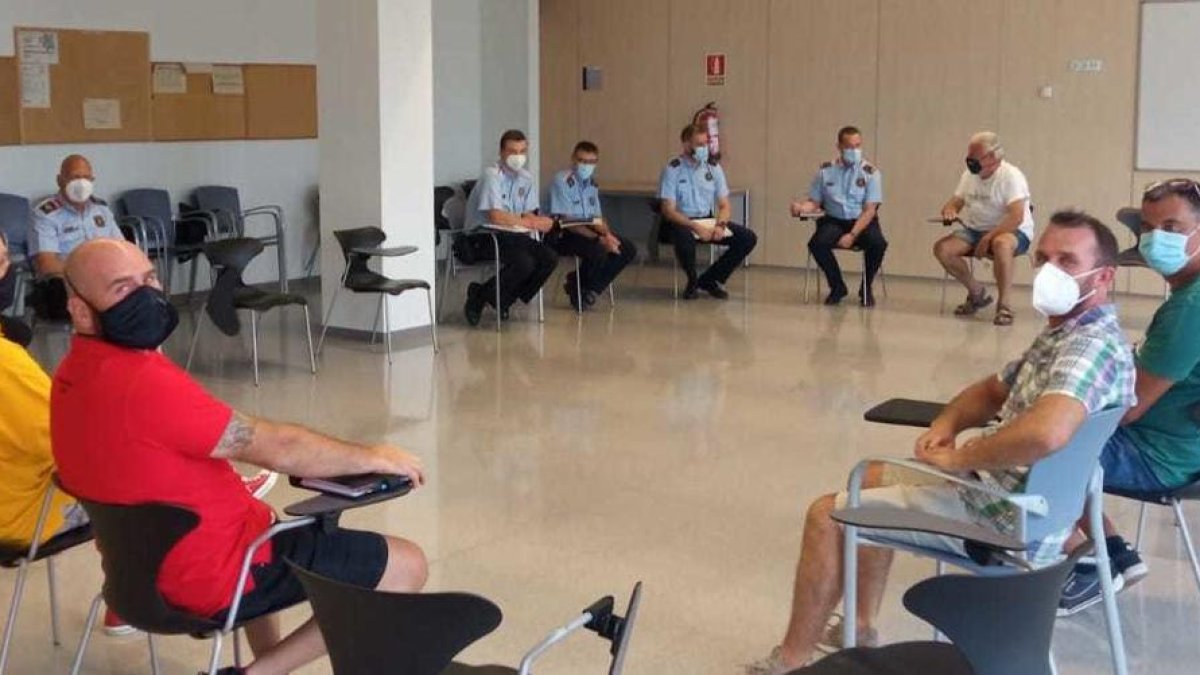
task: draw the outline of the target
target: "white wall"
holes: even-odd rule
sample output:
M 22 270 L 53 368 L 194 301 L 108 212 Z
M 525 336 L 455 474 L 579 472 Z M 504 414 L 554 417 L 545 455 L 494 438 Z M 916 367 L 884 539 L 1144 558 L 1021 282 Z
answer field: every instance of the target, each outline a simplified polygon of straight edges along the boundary
M 317 146 L 314 140 L 26 146 L 0 148 L 0 191 L 39 197 L 55 191 L 54 179 L 61 157 L 76 151 L 91 157 L 98 178 L 97 191 L 103 197 L 114 197 L 127 188 L 155 186 L 169 189 L 175 202 L 184 199 L 193 187 L 203 184 L 225 184 L 239 187 L 244 206 L 269 203 L 282 205 L 288 218 L 289 277 L 299 276 L 316 235 L 312 197 L 317 181 Z M 102 2 L 75 2 L 44 0 L 0 0 L 0 54 L 12 55 L 12 28 L 16 25 L 149 31 L 152 60 L 316 63 L 315 0 L 205 0 L 106 0 Z M 269 250 L 256 260 L 248 275 L 253 282 L 277 277 L 274 250 Z

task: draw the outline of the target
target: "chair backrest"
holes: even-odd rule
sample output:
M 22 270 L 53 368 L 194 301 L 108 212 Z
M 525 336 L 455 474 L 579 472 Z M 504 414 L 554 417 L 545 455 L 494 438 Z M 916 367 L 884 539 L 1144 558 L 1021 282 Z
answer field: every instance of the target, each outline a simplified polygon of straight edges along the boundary
M 242 211 L 238 189 L 234 187 L 224 186 L 202 186 L 195 189 L 192 196 L 193 202 L 197 209 L 213 213 L 218 220 L 218 227 L 220 231 L 236 233 L 237 237 L 243 235 Z
M 453 187 L 447 186 L 436 186 L 434 189 L 434 215 L 435 229 L 442 230 L 450 229 L 451 226 L 445 212 L 445 205 L 456 193 Z
M 1114 433 L 1127 408 L 1121 407 L 1104 410 L 1088 416 L 1065 447 L 1039 461 L 1030 468 L 1024 492 L 1045 497 L 1049 506 L 1046 517 L 1029 516 L 1027 523 L 1025 541 L 1035 541 L 1062 531 L 1076 522 L 1083 511 L 1090 481 L 1098 464 L 1100 454 L 1109 437 Z
M 204 247 L 204 253 L 216 273 L 216 278 L 205 304 L 205 311 L 213 322 L 225 335 L 234 336 L 240 332 L 240 322 L 234 302 L 238 291 L 246 286 L 243 279 L 244 270 L 252 260 L 264 250 L 265 245 L 258 239 L 240 237 L 209 242 Z
M 78 498 L 89 517 L 101 556 L 104 575 L 103 596 L 109 608 L 134 627 L 156 634 L 200 634 L 219 629 L 221 625 L 204 617 L 190 614 L 173 607 L 163 598 L 157 587 L 158 574 L 164 560 L 173 547 L 199 524 L 199 516 L 183 507 L 155 503 L 128 506 L 106 504 Z
M 165 230 L 168 243 L 172 243 L 176 240 L 175 225 L 169 193 L 165 190 L 154 188 L 140 188 L 127 191 L 120 196 L 116 203 L 118 213 L 143 219 L 156 221 Z
M 1051 675 L 1049 654 L 1056 613 L 1063 583 L 1078 557 L 1072 557 L 1057 564 L 1037 570 L 1002 576 L 946 575 L 930 578 L 911 587 L 904 595 L 904 605 L 911 612 L 939 629 L 966 656 L 976 675 Z
M 352 280 L 377 279 L 381 278 L 378 274 L 370 270 L 368 266 L 369 257 L 364 255 L 351 253 L 352 249 L 361 248 L 368 249 L 378 247 L 386 240 L 386 234 L 380 227 L 368 226 L 353 229 L 335 230 L 334 235 L 338 242 L 348 267 L 347 282 L 349 286 Z
M 406 594 L 377 591 L 328 579 L 292 564 L 292 569 L 305 589 L 328 650 L 334 673 L 338 675 L 440 675 L 462 649 L 491 632 L 501 623 L 502 613 L 496 605 L 482 597 L 462 593 Z
M 1129 207 L 1120 208 L 1116 213 L 1116 219 L 1130 230 L 1136 238 L 1140 238 L 1141 232 L 1141 212 L 1139 208 Z
M 29 200 L 22 196 L 0 193 L 0 229 L 6 240 L 12 256 L 18 259 L 24 259 L 27 255 L 27 241 L 32 217 Z

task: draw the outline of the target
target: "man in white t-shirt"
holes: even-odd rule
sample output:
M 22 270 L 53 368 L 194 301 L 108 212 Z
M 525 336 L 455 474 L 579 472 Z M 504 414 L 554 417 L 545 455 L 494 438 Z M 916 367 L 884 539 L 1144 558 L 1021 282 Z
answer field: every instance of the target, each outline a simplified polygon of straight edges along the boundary
M 1009 301 L 1016 256 L 1026 253 L 1034 236 L 1029 185 L 1020 169 L 1004 160 L 1004 151 L 995 133 L 984 131 L 971 136 L 965 170 L 952 197 L 942 208 L 941 216 L 946 223 L 959 222 L 963 227 L 936 242 L 933 253 L 949 274 L 965 286 L 968 292 L 966 300 L 954 310 L 957 316 L 972 316 L 993 301 L 985 286 L 975 279 L 967 258 L 990 258 L 993 262 L 998 294 L 994 324 L 1000 326 L 1012 325 L 1013 313 Z

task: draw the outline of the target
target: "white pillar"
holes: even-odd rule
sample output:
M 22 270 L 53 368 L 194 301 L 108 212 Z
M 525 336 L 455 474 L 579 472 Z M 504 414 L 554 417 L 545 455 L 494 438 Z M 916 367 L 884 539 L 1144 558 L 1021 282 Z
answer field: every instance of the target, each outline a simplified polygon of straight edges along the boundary
M 322 316 L 337 288 L 344 265 L 333 231 L 372 225 L 384 228 L 387 246 L 412 245 L 419 247 L 418 254 L 383 260 L 382 272 L 388 277 L 422 279 L 433 285 L 435 278 L 432 201 L 433 173 L 432 0 L 317 0 L 320 137 L 320 204 L 322 251 Z M 377 311 L 378 296 L 341 293 L 329 326 L 370 332 Z M 429 325 L 424 292 L 411 291 L 389 301 L 390 324 L 382 329 L 396 331 Z

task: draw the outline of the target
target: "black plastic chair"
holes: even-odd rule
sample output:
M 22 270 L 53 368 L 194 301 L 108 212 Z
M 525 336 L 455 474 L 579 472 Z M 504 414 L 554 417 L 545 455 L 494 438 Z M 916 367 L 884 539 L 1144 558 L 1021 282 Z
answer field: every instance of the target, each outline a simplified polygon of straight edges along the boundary
M 33 563 L 44 560 L 47 568 L 52 639 L 55 646 L 61 645 L 57 601 L 57 592 L 55 577 L 54 556 L 93 540 L 91 527 L 87 525 L 77 527 L 62 533 L 40 544 L 51 505 L 55 488 L 52 483 L 43 497 L 33 536 L 33 544 L 27 547 L 0 542 L 0 567 L 18 570 L 0 649 L 0 675 L 4 672 L 22 599 L 25 584 L 30 567 Z
M 1186 501 L 1200 501 L 1200 479 L 1180 488 L 1164 493 L 1145 493 L 1107 488 L 1103 491 L 1107 494 L 1135 500 L 1141 502 L 1134 548 L 1140 549 L 1144 531 L 1148 505 L 1155 504 L 1171 507 L 1188 559 L 1198 591 L 1200 591 L 1200 562 L 1182 504 Z
M 235 238 L 211 242 L 205 245 L 203 251 L 216 273 L 216 280 L 205 304 L 205 313 L 224 334 L 235 337 L 241 330 L 237 310 L 248 310 L 251 315 L 251 329 L 255 386 L 259 385 L 258 348 L 258 315 L 271 309 L 286 306 L 301 306 L 304 312 L 311 373 L 315 374 L 317 370 L 313 347 L 307 297 L 296 294 L 263 291 L 246 285 L 243 279 L 244 270 L 253 259 L 264 250 L 264 245 L 259 239 Z M 202 318 L 197 317 L 185 369 L 189 370 L 196 351 Z
M 434 212 L 435 234 L 435 246 L 440 244 L 442 231 L 451 229 L 451 223 L 446 210 L 446 204 L 457 195 L 454 188 L 450 186 L 435 186 L 434 191 Z
M 117 211 L 124 216 L 140 220 L 147 232 L 156 232 L 159 243 L 156 255 L 163 260 L 167 274 L 163 277 L 169 289 L 173 277 L 172 264 L 190 263 L 189 297 L 194 291 L 196 282 L 197 260 L 206 240 L 216 240 L 219 236 L 215 216 L 205 211 L 195 211 L 177 215 L 172 210 L 172 204 L 168 190 L 153 188 L 139 188 L 124 192 L 116 203 Z
M 380 227 L 362 227 L 353 229 L 333 231 L 343 254 L 345 267 L 338 287 L 335 291 L 325 315 L 317 353 L 322 349 L 332 314 L 341 290 L 345 288 L 354 293 L 373 293 L 379 295 L 379 305 L 371 338 L 372 343 L 381 314 L 383 318 L 388 362 L 392 363 L 392 348 L 388 296 L 398 296 L 407 291 L 420 289 L 426 292 L 432 340 L 435 353 L 439 351 L 437 336 L 437 320 L 434 312 L 430 282 L 418 279 L 392 279 L 370 269 L 368 264 L 371 258 L 400 257 L 414 253 L 419 249 L 413 246 L 404 246 L 387 248 L 381 247 L 387 235 Z
M 4 238 L 9 250 L 9 257 L 16 275 L 16 286 L 14 292 L 15 301 L 12 307 L 12 315 L 23 316 L 25 309 L 25 286 L 32 278 L 32 266 L 28 255 L 27 244 L 31 218 L 30 204 L 27 198 L 11 194 L 0 193 L 0 237 Z
M 641 583 L 636 586 L 625 617 L 615 616 L 612 596 L 600 599 L 565 626 L 555 631 L 524 656 L 520 670 L 500 665 L 474 666 L 453 662 L 454 656 L 471 644 L 495 630 L 502 621 L 502 612 L 493 602 L 479 596 L 460 593 L 424 594 L 389 593 L 341 583 L 292 565 L 292 569 L 304 587 L 329 652 L 335 675 L 506 675 L 531 672 L 534 662 L 545 652 L 577 631 L 587 628 L 612 643 L 609 675 L 620 675 L 636 621 L 640 600 Z
M 927 621 L 950 639 L 951 644 L 936 642 L 908 642 L 877 648 L 853 648 L 836 653 L 811 666 L 793 671 L 793 675 L 894 675 L 917 673 L 933 675 L 1049 675 L 1054 671 L 1048 658 L 1059 596 L 1066 577 L 1084 551 L 1080 550 L 1068 559 L 1054 565 L 1012 576 L 986 577 L 963 575 L 944 575 L 919 582 L 905 593 L 903 603 L 910 612 Z
M 225 186 L 202 186 L 195 189 L 192 196 L 194 205 L 200 210 L 211 213 L 215 219 L 217 230 L 225 232 L 234 237 L 247 237 L 246 228 L 246 220 L 256 217 L 266 217 L 272 219 L 274 234 L 254 238 L 269 246 L 275 246 L 277 250 L 280 292 L 288 293 L 288 274 L 286 260 L 285 234 L 287 227 L 282 207 L 275 205 L 264 205 L 242 210 L 238 188 Z

